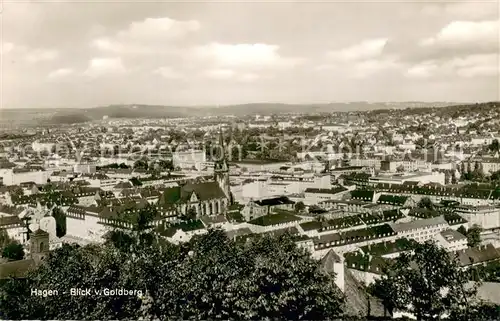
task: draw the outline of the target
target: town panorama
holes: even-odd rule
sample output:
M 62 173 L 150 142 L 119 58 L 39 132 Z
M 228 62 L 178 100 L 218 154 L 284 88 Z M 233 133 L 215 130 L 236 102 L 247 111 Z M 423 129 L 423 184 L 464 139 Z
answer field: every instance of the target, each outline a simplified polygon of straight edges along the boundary
M 0 319 L 85 320 L 180 320 L 500 320 L 500 118 L 498 52 L 499 15 L 490 15 L 499 2 L 407 3 L 211 3 L 66 3 L 37 2 L 5 3 L 2 8 L 2 88 L 0 112 Z M 47 31 L 35 36 L 34 29 Z

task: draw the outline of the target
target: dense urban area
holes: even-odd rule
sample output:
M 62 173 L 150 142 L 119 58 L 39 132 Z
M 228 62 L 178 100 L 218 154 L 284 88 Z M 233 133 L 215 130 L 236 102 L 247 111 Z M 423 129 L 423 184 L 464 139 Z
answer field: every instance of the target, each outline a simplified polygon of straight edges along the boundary
M 228 112 L 215 116 L 155 117 L 146 106 L 130 107 L 133 113 L 99 115 L 100 119 L 69 119 L 64 116 L 39 126 L 11 126 L 0 133 L 0 319 L 314 319 L 375 320 L 405 318 L 421 320 L 494 320 L 500 318 L 500 102 L 435 107 L 394 108 L 341 112 L 316 111 L 263 113 L 236 117 Z

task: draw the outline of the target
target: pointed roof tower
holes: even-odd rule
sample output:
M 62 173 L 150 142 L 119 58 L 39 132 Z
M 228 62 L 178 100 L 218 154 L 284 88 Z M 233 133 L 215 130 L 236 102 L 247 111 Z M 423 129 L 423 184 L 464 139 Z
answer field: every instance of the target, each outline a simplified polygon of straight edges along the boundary
M 223 128 L 219 127 L 219 143 L 221 151 L 221 155 L 220 156 L 215 162 L 215 171 L 223 172 L 228 171 L 228 168 L 226 160 L 225 149 L 223 135 L 222 129 Z

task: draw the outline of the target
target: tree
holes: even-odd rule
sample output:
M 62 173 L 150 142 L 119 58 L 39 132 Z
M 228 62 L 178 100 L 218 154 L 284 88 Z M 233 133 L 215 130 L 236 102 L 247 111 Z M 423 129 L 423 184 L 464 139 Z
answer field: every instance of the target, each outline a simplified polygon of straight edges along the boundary
M 332 319 L 341 315 L 342 300 L 341 294 L 335 286 L 333 276 L 324 273 L 306 251 L 297 247 L 290 235 L 257 238 L 247 243 L 236 243 L 228 239 L 222 230 L 210 230 L 207 234 L 195 237 L 188 243 L 173 245 L 154 235 L 146 232 L 127 234 L 128 240 L 125 247 L 117 247 L 115 242 L 108 241 L 101 245 L 90 245 L 83 247 L 65 244 L 50 254 L 45 263 L 29 274 L 26 279 L 10 279 L 1 285 L 0 305 L 5 319 L 189 319 L 194 320 L 207 319 L 296 319 Z M 115 289 L 123 288 L 142 290 L 137 295 L 115 296 L 72 296 L 67 293 L 68 288 Z M 30 288 L 58 290 L 59 295 L 42 297 L 31 296 Z
M 150 204 L 147 204 L 146 206 L 138 211 L 134 221 L 134 230 L 139 232 L 140 233 L 144 232 L 145 231 L 149 228 L 150 228 L 152 224 L 154 219 L 158 214 L 156 207 Z
M 451 175 L 451 184 L 457 184 L 458 182 L 456 175 L 456 174 L 455 170 L 452 170 Z
M 457 233 L 458 232 L 465 236 L 467 235 L 467 231 L 465 227 L 462 225 L 457 229 Z
M 56 236 L 58 237 L 62 237 L 67 234 L 66 233 L 66 216 L 64 212 L 58 207 L 55 207 L 52 211 L 52 215 L 54 218 L 56 222 Z
M 194 207 L 190 207 L 187 211 L 185 217 L 186 220 L 195 220 L 197 216 L 197 212 L 195 208 Z
M 16 241 L 12 241 L 4 247 L 2 253 L 2 257 L 7 258 L 11 260 L 22 260 L 24 257 L 24 250 L 22 245 Z
M 434 205 L 430 199 L 429 197 L 424 197 L 418 202 L 417 207 L 421 208 L 425 208 L 429 210 L 434 210 Z
M 399 165 L 396 169 L 397 172 L 404 172 L 405 170 L 404 166 L 403 165 Z
M 2 249 L 11 242 L 11 240 L 6 230 L 5 229 L 1 229 L 0 232 L 0 250 L 4 250 Z
M 489 150 L 493 152 L 499 152 L 500 150 L 500 144 L 498 140 L 499 139 L 494 139 L 490 145 L 489 146 Z
M 401 254 L 387 269 L 385 274 L 371 286 L 370 290 L 375 296 L 379 297 L 389 310 L 396 309 L 414 314 L 418 320 L 436 320 L 449 313 L 467 315 L 474 303 L 477 288 L 467 286 L 469 278 L 469 272 L 460 268 L 456 258 L 451 257 L 447 251 L 427 240 L 424 244 L 418 243 L 413 244 L 413 251 Z
M 143 159 L 139 160 L 138 160 L 134 163 L 133 168 L 136 169 L 143 169 L 147 170 L 148 168 L 148 162 L 145 160 L 141 160 Z
M 174 170 L 174 166 L 172 161 L 168 160 L 160 160 L 158 163 L 159 167 L 162 169 L 169 170 L 167 171 L 172 171 Z
M 295 211 L 297 212 L 301 212 L 305 210 L 305 206 L 303 202 L 301 201 L 300 201 L 295 204 Z
M 444 172 L 445 176 L 445 185 L 446 185 L 450 184 L 451 178 L 451 176 L 449 172 L 447 171 Z
M 492 304 L 485 303 L 481 303 L 474 306 L 468 311 L 453 311 L 451 315 L 449 316 L 448 320 L 465 321 L 473 320 L 476 321 L 483 321 L 500 320 L 500 306 Z
M 461 162 L 460 165 L 459 170 L 461 174 L 465 173 L 466 171 L 465 163 L 463 162 Z
M 129 181 L 134 185 L 132 186 L 142 186 L 142 182 L 136 177 L 132 177 Z
M 476 224 L 474 224 L 467 232 L 466 237 L 467 235 L 467 240 L 469 248 L 470 247 L 474 247 L 481 244 L 481 237 L 480 235 L 482 230 L 480 226 Z
M 493 172 L 490 177 L 491 181 L 499 181 L 500 179 L 500 171 L 495 171 L 497 172 Z

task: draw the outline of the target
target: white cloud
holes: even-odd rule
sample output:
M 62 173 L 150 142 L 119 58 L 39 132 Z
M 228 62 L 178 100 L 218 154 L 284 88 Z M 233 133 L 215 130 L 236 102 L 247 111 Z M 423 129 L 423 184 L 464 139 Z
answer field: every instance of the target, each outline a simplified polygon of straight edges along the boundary
M 279 46 L 275 45 L 261 44 L 230 44 L 212 43 L 207 45 L 195 48 L 194 55 L 198 58 L 210 60 L 218 66 L 231 68 L 234 67 L 251 68 L 274 67 L 292 67 L 295 65 L 300 64 L 303 60 L 299 58 L 281 57 L 278 52 Z
M 382 55 L 384 48 L 388 42 L 388 38 L 377 38 L 373 39 L 365 40 L 358 44 L 348 47 L 341 49 L 328 52 L 327 55 L 330 59 L 337 61 L 350 61 L 365 60 L 378 57 Z
M 321 64 L 319 65 L 314 67 L 314 70 L 317 71 L 326 71 L 333 70 L 339 68 L 339 66 L 334 64 Z
M 424 39 L 420 43 L 421 46 L 441 46 L 445 47 L 456 46 L 473 46 L 496 45 L 496 49 L 498 50 L 500 23 L 498 20 L 492 20 L 490 21 L 482 21 L 478 22 L 470 21 L 453 21 L 440 30 L 436 36 Z
M 14 44 L 9 42 L 2 42 L 1 45 L 2 49 L 1 52 L 4 56 L 5 55 L 11 52 L 14 48 Z
M 351 69 L 352 70 L 348 70 L 348 75 L 354 78 L 365 78 L 371 76 L 380 72 L 388 71 L 398 67 L 400 65 L 393 59 L 385 58 L 383 59 L 371 59 L 355 63 Z
M 483 1 L 468 1 L 460 2 L 452 2 L 445 6 L 445 12 L 450 15 L 455 17 L 459 17 L 467 19 L 474 19 L 492 17 L 498 17 L 498 3 L 489 2 Z
M 185 78 L 183 74 L 177 71 L 176 71 L 170 67 L 166 66 L 164 66 L 155 70 L 153 73 L 158 74 L 167 79 L 183 79 Z
M 434 74 L 438 69 L 438 68 L 437 64 L 433 61 L 424 61 L 407 69 L 406 74 L 407 77 L 412 78 L 427 78 L 433 76 Z
M 49 49 L 35 49 L 33 50 L 29 50 L 25 57 L 27 61 L 31 63 L 35 63 L 45 61 L 55 60 L 59 55 L 58 51 Z
M 65 77 L 70 75 L 73 74 L 74 71 L 72 69 L 68 68 L 60 68 L 49 73 L 48 78 L 51 79 L 57 79 Z
M 91 44 L 98 49 L 105 51 L 117 52 L 121 52 L 124 48 L 124 46 L 120 43 L 111 40 L 107 38 L 100 38 L 93 40 Z
M 118 37 L 133 39 L 160 39 L 182 37 L 188 34 L 188 33 L 198 31 L 200 28 L 200 23 L 194 20 L 184 21 L 179 21 L 166 17 L 161 18 L 148 18 L 140 22 L 132 22 L 127 30 L 122 31 L 118 33 Z
M 122 73 L 126 71 L 126 70 L 120 57 L 114 58 L 94 58 L 89 61 L 88 69 L 84 73 L 85 75 L 93 77 L 97 77 L 109 74 L 113 74 Z
M 232 78 L 236 74 L 233 70 L 227 69 L 213 69 L 205 72 L 205 76 L 209 78 L 221 80 L 219 79 L 228 79 Z
M 425 61 L 409 68 L 406 72 L 406 76 L 412 78 L 448 77 L 456 78 L 457 76 L 466 78 L 477 77 L 500 76 L 500 59 L 499 54 L 475 54 L 466 56 L 444 60 L 440 64 L 436 61 Z
M 229 80 L 248 83 L 253 82 L 261 78 L 269 78 L 269 76 L 263 77 L 255 73 L 247 72 L 238 72 L 234 70 L 228 69 L 212 69 L 204 72 L 203 74 L 205 77 L 217 80 Z
M 171 41 L 186 36 L 190 33 L 200 30 L 200 23 L 194 20 L 184 21 L 179 21 L 165 17 L 163 18 L 148 18 L 142 21 L 137 22 L 132 22 L 127 29 L 120 31 L 112 37 L 102 37 L 95 39 L 91 42 L 91 46 L 103 51 L 124 54 L 139 54 L 156 53 L 168 51 L 172 51 Z
M 482 77 L 493 76 L 500 77 L 500 54 L 479 54 L 477 55 L 472 55 L 462 58 L 456 58 L 450 61 L 449 64 L 456 72 L 457 75 L 468 78 L 473 77 Z
M 363 78 L 371 76 L 377 73 L 389 70 L 398 66 L 396 57 L 384 55 L 384 49 L 388 41 L 388 38 L 375 38 L 361 41 L 360 43 L 340 49 L 327 52 L 328 61 L 313 68 L 317 71 L 328 71 L 335 70 L 342 73 L 351 78 Z
M 459 1 L 440 3 L 430 3 L 424 6 L 422 13 L 435 17 L 451 17 L 455 19 L 464 19 L 468 20 L 481 19 L 486 19 L 498 17 L 498 3 L 478 0 L 479 1 L 467 0 L 465 1 Z
M 260 78 L 261 77 L 257 74 L 253 73 L 244 73 L 238 77 L 238 80 L 244 82 L 252 82 Z

